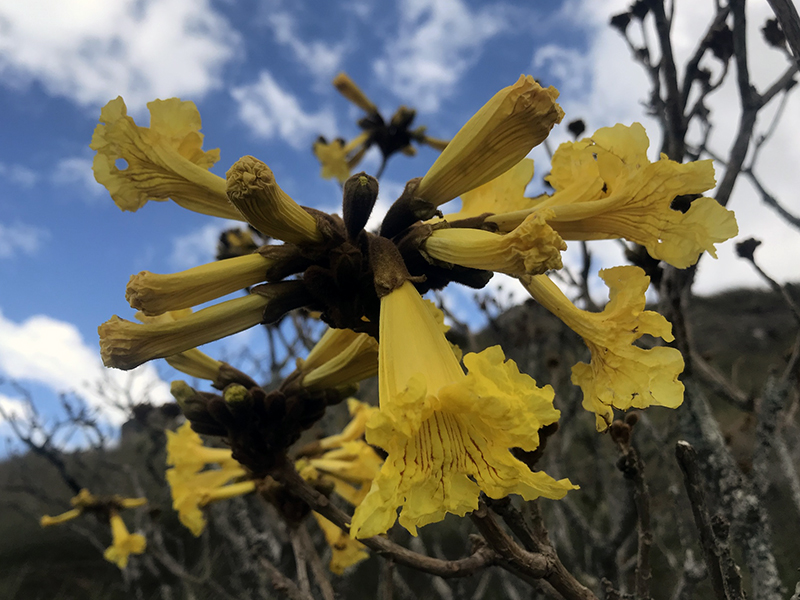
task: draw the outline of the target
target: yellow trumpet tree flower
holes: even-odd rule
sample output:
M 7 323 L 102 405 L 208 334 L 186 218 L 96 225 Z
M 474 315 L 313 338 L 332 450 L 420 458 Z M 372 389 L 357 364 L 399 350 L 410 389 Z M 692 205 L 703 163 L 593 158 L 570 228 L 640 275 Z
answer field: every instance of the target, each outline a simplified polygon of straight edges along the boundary
M 264 281 L 266 271 L 275 262 L 256 253 L 216 261 L 173 274 L 157 274 L 146 271 L 131 276 L 126 289 L 126 299 L 133 308 L 140 310 L 147 316 L 153 316 L 172 311 L 193 307 Z
M 685 366 L 680 350 L 667 347 L 643 348 L 633 345 L 645 333 L 672 342 L 671 324 L 659 313 L 645 310 L 645 293 L 650 279 L 641 268 L 631 266 L 622 266 L 599 271 L 600 276 L 609 288 L 609 302 L 601 313 L 591 313 L 577 308 L 546 275 L 522 278 L 523 284 L 536 300 L 581 336 L 591 352 L 591 364 L 579 363 L 572 368 L 572 382 L 583 390 L 583 408 L 595 413 L 597 431 L 604 431 L 614 420 L 613 409 L 645 408 L 654 405 L 676 408 L 683 402 L 684 385 L 677 379 Z
M 564 113 L 556 101 L 559 92 L 553 87 L 543 88 L 530 76 L 521 75 L 516 83 L 499 91 L 467 122 L 448 144 L 420 182 L 415 193 L 417 197 L 438 206 L 490 181 L 508 170 L 524 158 L 530 150 L 545 139 L 554 125 L 562 120 Z
M 410 281 L 405 283 L 381 299 L 379 365 L 380 410 L 368 420 L 366 441 L 384 449 L 389 455 L 366 497 L 355 510 L 350 531 L 355 539 L 385 533 L 397 519 L 397 509 L 401 506 L 400 523 L 415 535 L 417 527 L 442 520 L 447 512 L 462 515 L 477 508 L 480 491 L 496 499 L 516 492 L 528 500 L 539 497 L 560 498 L 575 487 L 566 479 L 557 481 L 543 472 L 533 472 L 510 453 L 513 447 L 531 451 L 538 447 L 538 429 L 557 421 L 560 413 L 552 405 L 554 393 L 551 387 L 539 388 L 529 376 L 519 373 L 513 361 L 504 361 L 503 351 L 497 346 L 463 358 L 469 372 L 465 375 L 435 319 Z
M 368 132 L 363 132 L 347 143 L 339 139 L 335 139 L 329 143 L 319 140 L 313 144 L 313 152 L 321 164 L 321 177 L 325 179 L 336 178 L 342 185 L 350 176 L 351 170 L 357 166 L 363 156 L 361 149 L 369 137 Z
M 90 147 L 97 152 L 92 166 L 96 180 L 107 188 L 118 207 L 123 210 L 136 211 L 149 200 L 162 201 L 171 199 L 184 208 L 204 214 L 243 221 L 242 215 L 227 201 L 225 180 L 207 170 L 219 160 L 219 150 L 202 151 L 201 117 L 194 103 L 177 99 L 157 100 L 147 104 L 151 117 L 150 127 L 139 127 L 127 113 L 127 108 L 122 98 L 118 97 L 103 107 Z
M 130 534 L 121 516 L 114 510 L 110 516 L 110 524 L 112 532 L 112 545 L 106 549 L 103 556 L 108 561 L 114 563 L 121 569 L 126 569 L 130 554 L 141 554 L 145 551 L 146 545 L 146 538 L 140 534 Z
M 465 228 L 445 228 L 435 229 L 423 243 L 421 250 L 424 254 L 436 260 L 472 268 L 501 272 L 514 276 L 541 274 L 551 269 L 559 269 L 563 266 L 560 252 L 566 250 L 567 246 L 563 240 L 546 221 L 551 212 L 546 210 L 528 215 L 524 221 L 508 234 L 499 234 L 479 229 Z
M 208 448 L 204 446 L 201 438 L 191 428 L 188 422 L 182 425 L 176 433 L 167 430 L 167 464 L 172 466 L 165 474 L 172 493 L 173 507 L 179 514 L 180 521 L 196 536 L 200 535 L 207 524 L 201 508 L 212 502 L 227 499 L 253 492 L 255 488 L 255 482 L 251 480 L 229 483 L 235 479 L 246 477 L 247 473 L 232 456 L 231 450 L 220 448 Z M 214 465 L 219 468 L 202 471 L 208 465 Z
M 168 357 L 255 326 L 263 321 L 263 313 L 272 298 L 258 294 L 251 294 L 214 305 L 177 320 L 137 324 L 115 316 L 98 327 L 100 339 L 101 357 L 106 366 L 127 370 L 132 369 L 152 359 Z
M 226 175 L 227 179 L 226 188 L 228 198 L 252 226 L 263 233 L 279 240 L 296 244 L 321 242 L 323 238 L 313 217 L 279 187 L 271 170 L 266 164 L 252 156 L 244 156 L 231 166 Z
M 683 164 L 677 163 L 664 156 L 652 164 L 647 157 L 649 141 L 642 125 L 636 122 L 629 127 L 620 124 L 598 130 L 591 138 L 562 144 L 554 154 L 551 173 L 547 178 L 556 191 L 553 195 L 540 201 L 530 210 L 487 218 L 505 231 L 519 223 L 530 212 L 551 208 L 553 214 L 546 221 L 566 240 L 589 240 L 623 238 L 646 247 L 649 254 L 678 268 L 685 268 L 695 264 L 704 250 L 716 258 L 714 245 L 735 236 L 738 230 L 734 214 L 712 198 L 702 197 L 694 200 L 685 212 L 671 207 L 677 196 L 699 194 L 712 188 L 715 184 L 712 160 L 699 161 Z
M 373 376 L 377 373 L 378 342 L 368 334 L 355 332 L 351 330 L 329 328 L 323 335 L 305 359 L 297 358 L 297 369 L 303 373 L 302 386 L 312 391 L 349 385 Z
M 147 503 L 147 498 L 125 498 L 118 495 L 103 497 L 94 496 L 86 489 L 82 489 L 70 502 L 74 508 L 60 515 L 54 517 L 45 515 L 40 518 L 40 526 L 45 527 L 61 524 L 76 518 L 88 510 L 101 510 L 109 515 L 109 522 L 112 532 L 112 545 L 104 551 L 104 559 L 116 564 L 121 570 L 126 568 L 130 554 L 142 554 L 146 547 L 146 538 L 140 534 L 130 534 L 117 509 L 141 507 Z

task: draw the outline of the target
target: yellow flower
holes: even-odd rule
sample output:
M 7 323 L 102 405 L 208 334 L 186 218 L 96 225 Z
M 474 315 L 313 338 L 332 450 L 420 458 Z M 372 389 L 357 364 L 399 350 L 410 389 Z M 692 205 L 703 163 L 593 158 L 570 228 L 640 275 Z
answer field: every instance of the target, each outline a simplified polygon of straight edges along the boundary
M 278 186 L 273 173 L 266 164 L 251 156 L 243 156 L 226 173 L 227 180 L 226 187 L 228 199 L 241 213 L 251 225 L 261 232 L 279 240 L 296 244 L 321 242 L 323 238 L 317 226 L 315 219 Z
M 201 439 L 191 428 L 188 422 L 179 428 L 177 433 L 167 431 L 167 464 L 174 466 L 166 471 L 166 477 L 171 489 L 174 509 L 179 512 L 179 519 L 195 536 L 199 536 L 205 528 L 206 522 L 201 508 L 214 501 L 222 500 L 249 493 L 255 490 L 255 481 L 249 480 L 228 484 L 234 479 L 245 477 L 247 473 L 232 456 L 231 450 L 225 449 L 203 447 Z M 220 468 L 202 471 L 207 465 L 215 465 Z
M 110 523 L 112 531 L 112 545 L 104 551 L 104 558 L 108 561 L 114 563 L 121 569 L 125 569 L 127 565 L 130 554 L 141 554 L 145 551 L 146 543 L 144 536 L 137 534 L 130 534 L 124 522 L 119 514 L 115 511 L 110 514 Z
M 547 221 L 565 240 L 586 240 L 624 238 L 645 246 L 651 256 L 679 268 L 692 266 L 704 250 L 716 258 L 714 245 L 736 235 L 738 231 L 734 215 L 711 198 L 703 197 L 693 201 L 686 212 L 672 209 L 671 204 L 677 196 L 703 193 L 715 185 L 712 161 L 708 160 L 682 164 L 669 160 L 664 154 L 655 164 L 649 161 L 646 153 L 649 141 L 642 125 L 635 123 L 629 127 L 619 124 L 613 127 L 600 129 L 591 137 L 578 142 L 562 144 L 553 156 L 552 170 L 548 180 L 557 191 L 551 197 L 537 204 L 533 211 L 549 208 L 555 212 Z M 520 221 L 525 212 L 486 219 L 499 225 L 502 231 Z
M 342 575 L 347 568 L 369 558 L 369 554 L 366 550 L 365 546 L 356 540 L 352 539 L 349 535 L 336 525 L 317 513 L 313 512 L 314 517 L 321 529 L 327 542 L 331 548 L 332 554 L 329 566 L 329 570 L 336 575 Z
M 336 178 L 340 183 L 344 183 L 349 177 L 351 171 L 360 161 L 363 155 L 359 150 L 367 141 L 369 134 L 364 132 L 346 144 L 341 139 L 336 139 L 329 143 L 319 140 L 313 144 L 313 151 L 321 165 L 321 177 L 325 179 Z M 351 158 L 347 156 L 356 150 L 356 152 Z
M 516 83 L 499 91 L 466 123 L 450 142 L 420 182 L 416 190 L 416 196 L 433 204 L 439 205 L 490 181 L 510 169 L 525 157 L 531 149 L 545 139 L 554 125 L 561 121 L 564 113 L 556 102 L 559 93 L 552 87 L 544 89 L 530 76 L 521 76 Z
M 525 188 L 532 179 L 534 171 L 534 161 L 526 158 L 501 175 L 478 187 L 461 195 L 462 206 L 459 212 L 445 215 L 445 219 L 449 221 L 479 216 L 485 213 L 500 214 L 513 212 L 532 208 L 534 201 L 530 198 L 524 196 Z
M 242 256 L 216 261 L 173 274 L 155 274 L 148 271 L 143 271 L 131 277 L 126 290 L 126 299 L 133 308 L 140 310 L 146 315 L 153 316 L 199 305 L 264 281 L 267 269 L 275 262 L 256 253 Z
M 644 349 L 632 344 L 646 333 L 669 342 L 673 340 L 670 323 L 660 314 L 645 310 L 645 293 L 650 280 L 639 267 L 623 266 L 599 271 L 600 275 L 609 287 L 609 302 L 601 313 L 590 313 L 577 308 L 546 275 L 522 279 L 523 283 L 534 298 L 583 338 L 591 353 L 591 364 L 579 363 L 572 368 L 572 381 L 583 389 L 583 408 L 595 413 L 597 430 L 604 431 L 613 421 L 613 409 L 643 408 L 654 405 L 676 408 L 682 403 L 684 387 L 678 378 L 684 367 L 682 355 L 677 349 L 665 347 Z
M 251 294 L 246 296 L 223 302 L 203 309 L 178 320 L 168 320 L 164 322 L 137 324 L 115 316 L 97 328 L 100 338 L 101 356 L 106 366 L 127 370 L 132 369 L 152 359 L 168 357 L 247 329 L 262 322 L 264 311 L 272 299 L 258 294 Z
M 219 150 L 203 151 L 200 116 L 194 103 L 181 101 L 176 98 L 148 102 L 151 118 L 150 128 L 140 127 L 128 116 L 124 100 L 119 97 L 107 104 L 101 111 L 100 124 L 96 127 L 90 147 L 97 152 L 93 165 L 96 180 L 107 188 L 116 204 L 121 210 L 136 211 L 149 200 L 162 201 L 171 199 L 181 206 L 199 213 L 230 219 L 244 220 L 241 215 L 227 200 L 224 179 L 209 172 L 209 168 L 219 160 Z
M 515 276 L 530 274 L 540 274 L 552 269 L 562 268 L 561 251 L 566 250 L 566 245 L 562 239 L 546 222 L 546 218 L 552 214 L 546 210 L 531 214 L 517 227 L 511 232 L 506 234 L 498 234 L 483 230 L 468 228 L 449 228 L 435 229 L 422 245 L 421 250 L 424 255 L 442 262 L 473 268 L 500 272 Z
M 223 363 L 209 356 L 195 347 L 180 353 L 165 357 L 165 361 L 174 368 L 190 376 L 211 381 L 216 381 Z M 161 323 L 170 323 L 187 317 L 192 314 L 191 308 L 174 311 L 170 311 L 153 317 L 147 316 L 138 311 L 135 316 L 138 320 L 146 324 Z
M 313 348 L 305 360 L 297 358 L 297 369 L 303 373 L 302 386 L 311 391 L 334 388 L 352 384 L 373 376 L 377 373 L 378 342 L 368 334 L 355 332 L 349 329 L 339 329 L 329 328 Z
M 373 113 L 377 113 L 377 107 L 367 97 L 364 93 L 346 73 L 341 72 L 333 79 L 333 84 L 342 95 L 354 104 L 369 114 Z
M 46 515 L 42 516 L 39 524 L 43 527 L 61 524 L 77 517 L 87 510 L 103 511 L 109 515 L 112 537 L 112 544 L 104 553 L 105 559 L 116 564 L 121 569 L 125 569 L 130 554 L 140 554 L 144 552 L 146 544 L 144 536 L 137 534 L 130 534 L 118 512 L 118 508 L 133 508 L 141 506 L 147 503 L 147 498 L 127 498 L 117 495 L 101 497 L 94 496 L 86 489 L 81 489 L 79 493 L 69 501 L 74 508 L 60 515 L 53 517 Z
M 356 509 L 350 534 L 359 539 L 386 532 L 397 519 L 396 509 L 401 506 L 400 523 L 415 535 L 417 527 L 443 519 L 447 512 L 462 515 L 477 508 L 480 491 L 496 499 L 515 492 L 530 500 L 538 497 L 561 498 L 574 487 L 567 479 L 557 481 L 542 472 L 532 472 L 509 451 L 515 447 L 531 451 L 538 447 L 538 429 L 557 421 L 560 413 L 552 405 L 554 393 L 551 387 L 538 388 L 530 377 L 519 373 L 513 361 L 504 361 L 503 351 L 497 346 L 478 354 L 468 354 L 463 360 L 469 371 L 465 376 L 437 322 L 411 283 L 407 282 L 381 299 L 379 366 L 380 411 L 370 418 L 367 427 L 367 441 L 384 449 L 389 455 L 366 497 Z

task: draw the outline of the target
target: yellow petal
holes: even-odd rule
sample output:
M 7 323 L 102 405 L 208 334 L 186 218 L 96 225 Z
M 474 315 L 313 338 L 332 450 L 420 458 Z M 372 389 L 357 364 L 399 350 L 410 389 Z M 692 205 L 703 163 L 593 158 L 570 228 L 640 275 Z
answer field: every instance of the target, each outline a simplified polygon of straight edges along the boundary
M 143 271 L 131 277 L 126 289 L 126 299 L 133 308 L 140 310 L 146 315 L 152 316 L 199 305 L 264 281 L 267 269 L 275 262 L 256 253 L 217 261 L 172 274 L 155 274 L 148 271 Z
M 83 511 L 82 509 L 75 508 L 56 516 L 43 515 L 40 519 L 40 526 L 45 527 L 62 524 L 75 518 L 81 515 Z
M 332 551 L 332 556 L 329 564 L 329 568 L 331 572 L 337 575 L 342 575 L 347 568 L 367 559 L 369 555 L 364 546 L 359 542 L 353 539 L 336 525 L 314 511 L 314 517 L 323 532 L 324 536 Z
M 559 93 L 552 87 L 544 89 L 530 76 L 521 76 L 516 83 L 499 91 L 466 123 L 450 142 L 423 178 L 416 191 L 417 197 L 437 205 L 442 204 L 499 176 L 521 161 L 531 149 L 545 139 L 554 125 L 562 120 L 563 112 L 555 101 Z
M 639 267 L 628 266 L 601 270 L 600 275 L 609 287 L 610 300 L 601 313 L 592 313 L 576 308 L 546 275 L 521 280 L 535 299 L 581 336 L 591 351 L 591 364 L 579 363 L 572 369 L 572 381 L 583 390 L 583 407 L 596 414 L 597 431 L 604 431 L 614 419 L 613 409 L 645 408 L 654 405 L 676 408 L 682 403 L 684 387 L 678 378 L 684 367 L 683 358 L 677 349 L 665 347 L 645 349 L 632 344 L 642 336 L 648 334 L 669 341 L 673 339 L 669 322 L 661 314 L 645 310 L 645 293 L 650 280 Z
M 135 211 L 142 207 L 148 200 L 163 201 L 171 199 L 181 206 L 199 213 L 231 219 L 244 220 L 241 215 L 227 200 L 224 179 L 207 171 L 219 158 L 219 150 L 203 151 L 200 116 L 193 102 L 183 102 L 176 98 L 148 103 L 151 116 L 151 127 L 140 127 L 128 116 L 124 101 L 119 97 L 107 104 L 101 111 L 100 124 L 96 127 L 90 146 L 96 153 L 93 165 L 95 179 L 108 189 L 114 201 L 122 210 Z
M 508 213 L 531 208 L 535 201 L 524 196 L 526 187 L 533 177 L 534 169 L 533 160 L 525 158 L 521 161 L 504 173 L 488 182 L 461 195 L 462 206 L 460 212 L 446 215 L 445 219 L 449 221 L 478 216 L 485 213 L 499 214 Z
M 191 475 L 201 471 L 209 464 L 219 464 L 234 467 L 239 466 L 232 457 L 231 449 L 205 447 L 201 438 L 191 427 L 190 422 L 186 422 L 174 432 L 167 430 L 166 435 L 167 439 L 166 446 L 167 455 L 166 464 L 174 467 L 177 472 L 187 475 Z
M 552 269 L 562 268 L 561 251 L 566 250 L 566 245 L 562 239 L 544 220 L 553 213 L 546 210 L 536 212 L 528 216 L 517 228 L 506 234 L 497 234 L 483 230 L 464 228 L 450 228 L 436 229 L 425 241 L 421 249 L 423 253 L 436 260 L 471 268 L 495 271 L 517 276 L 528 274 L 540 274 Z

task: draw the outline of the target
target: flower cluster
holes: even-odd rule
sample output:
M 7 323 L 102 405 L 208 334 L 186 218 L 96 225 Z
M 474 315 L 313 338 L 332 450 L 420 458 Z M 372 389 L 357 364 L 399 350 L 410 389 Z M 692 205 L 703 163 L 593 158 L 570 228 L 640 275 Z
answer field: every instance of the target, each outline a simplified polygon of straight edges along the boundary
M 479 495 L 560 498 L 577 486 L 532 469 L 517 456 L 539 448 L 539 431 L 559 421 L 552 388 L 539 386 L 497 347 L 464 356 L 447 341 L 442 317 L 420 295 L 455 282 L 480 289 L 496 271 L 518 278 L 535 299 L 583 337 L 592 359 L 573 368 L 573 382 L 583 390 L 583 406 L 594 414 L 598 431 L 608 428 L 616 411 L 658 405 L 676 408 L 682 401 L 682 357 L 676 349 L 661 346 L 645 349 L 634 344 L 644 334 L 671 341 L 671 324 L 644 306 L 649 279 L 639 267 L 620 267 L 600 272 L 610 291 L 610 301 L 599 314 L 575 307 L 545 273 L 560 268 L 567 241 L 620 238 L 643 245 L 652 257 L 683 269 L 737 232 L 733 214 L 702 193 L 715 185 L 711 161 L 679 164 L 663 156 L 651 163 L 646 154 L 649 143 L 641 125 L 618 125 L 557 148 L 548 179 L 555 192 L 532 199 L 523 195 L 534 167 L 526 156 L 563 117 L 555 88 L 543 88 L 529 75 L 495 94 L 458 132 L 424 176 L 410 181 L 386 214 L 377 233 L 364 231 L 379 192 L 377 180 L 363 172 L 344 180 L 341 217 L 298 205 L 279 185 L 270 167 L 249 155 L 232 164 L 225 180 L 207 172 L 218 153 L 201 149 L 200 118 L 193 103 L 174 100 L 150 103 L 151 126 L 139 127 L 127 116 L 121 98 L 106 105 L 93 140 L 96 175 L 122 209 L 137 210 L 148 200 L 170 199 L 195 212 L 247 221 L 256 231 L 282 242 L 263 246 L 254 252 L 168 276 L 143 272 L 131 278 L 126 297 L 145 322 L 137 324 L 116 317 L 99 327 L 102 357 L 108 366 L 127 369 L 162 356 L 183 371 L 209 380 L 222 394 L 195 391 L 181 382 L 172 389 L 194 431 L 223 437 L 232 450 L 210 451 L 191 441 L 190 459 L 177 459 L 177 440 L 192 436 L 188 427 L 171 438 L 173 498 L 184 522 L 197 533 L 202 527 L 201 505 L 247 489 L 291 464 L 289 448 L 330 406 L 349 396 L 362 378 L 379 375 L 379 408 L 355 415 L 368 443 L 386 453 L 381 465 L 366 444 L 346 432 L 297 465 L 310 481 L 333 477 L 333 488 L 355 507 L 350 535 L 359 539 L 385 533 L 397 520 L 411 532 L 450 513 L 461 515 L 478 508 Z M 267 392 L 242 373 L 201 353 L 195 347 L 262 323 L 269 323 L 299 306 L 317 312 L 330 329 L 278 389 Z M 325 174 L 344 178 L 369 137 L 346 144 L 316 146 Z M 370 115 L 376 108 L 348 78 L 338 77 L 341 92 Z M 248 294 L 192 312 L 190 308 L 246 287 Z M 444 215 L 438 208 L 460 196 L 462 209 Z M 340 566 L 361 555 L 349 545 Z M 113 166 L 120 157 L 130 165 L 123 171 Z M 675 198 L 696 198 L 677 207 Z
M 76 518 L 85 513 L 91 513 L 109 521 L 112 535 L 112 544 L 104 551 L 104 558 L 108 561 L 114 563 L 121 569 L 126 569 L 130 554 L 142 554 L 146 547 L 146 540 L 143 535 L 129 532 L 120 514 L 120 510 L 144 506 L 147 502 L 147 498 L 125 498 L 117 495 L 109 496 L 95 496 L 86 489 L 82 489 L 71 501 L 72 509 L 60 515 L 54 516 L 43 515 L 40 520 L 40 526 L 45 527 L 61 524 Z

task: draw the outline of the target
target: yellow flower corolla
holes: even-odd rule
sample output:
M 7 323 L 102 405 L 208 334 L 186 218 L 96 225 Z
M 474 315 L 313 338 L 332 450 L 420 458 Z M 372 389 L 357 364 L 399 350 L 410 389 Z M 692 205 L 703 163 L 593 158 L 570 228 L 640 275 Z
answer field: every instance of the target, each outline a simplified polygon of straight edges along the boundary
M 683 402 L 684 385 L 677 379 L 684 367 L 683 357 L 677 349 L 668 347 L 640 348 L 633 343 L 646 334 L 668 341 L 674 340 L 670 324 L 661 314 L 645 310 L 645 295 L 650 279 L 641 268 L 631 266 L 623 266 L 599 271 L 600 276 L 609 288 L 609 301 L 601 313 L 591 313 L 577 308 L 546 275 L 521 279 L 524 285 L 535 299 L 581 336 L 591 352 L 591 364 L 579 363 L 572 368 L 572 381 L 583 390 L 583 408 L 595 413 L 597 431 L 603 431 L 614 421 L 613 409 L 645 408 L 654 405 L 676 408 Z
M 226 175 L 227 179 L 226 188 L 228 199 L 241 213 L 251 225 L 259 231 L 276 239 L 296 244 L 321 242 L 323 238 L 317 227 L 316 220 L 279 187 L 271 170 L 266 164 L 252 156 L 244 156 L 231 166 Z
M 355 383 L 377 374 L 378 342 L 368 334 L 355 332 L 349 329 L 339 329 L 329 328 L 323 335 L 305 359 L 297 359 L 297 369 L 303 373 L 302 385 L 312 391 L 339 387 Z
M 551 269 L 559 269 L 563 266 L 560 252 L 566 250 L 566 245 L 562 238 L 546 223 L 546 218 L 551 215 L 551 211 L 543 210 L 530 215 L 517 227 L 507 234 L 499 234 L 479 229 L 463 228 L 449 228 L 435 229 L 423 243 L 421 249 L 422 253 L 436 260 L 471 268 L 495 271 L 514 276 L 541 274 Z
M 121 516 L 117 512 L 112 512 L 110 516 L 110 524 L 112 532 L 112 545 L 105 550 L 104 557 L 106 560 L 115 564 L 121 569 L 125 569 L 128 563 L 130 554 L 141 554 L 145 551 L 146 545 L 146 541 L 145 537 L 139 534 L 130 534 Z
M 263 320 L 263 312 L 272 298 L 258 294 L 252 294 L 247 296 L 230 300 L 208 307 L 177 320 L 138 324 L 120 318 L 116 315 L 98 327 L 102 360 L 106 366 L 127 370 L 132 369 L 150 360 L 168 357 L 255 326 Z
M 173 499 L 173 508 L 178 511 L 180 520 L 195 536 L 199 536 L 207 525 L 201 508 L 212 502 L 246 494 L 255 491 L 255 481 L 247 480 L 230 484 L 232 480 L 244 477 L 248 474 L 232 456 L 229 449 L 203 447 L 201 439 L 191 428 L 188 422 L 179 428 L 177 433 L 167 431 L 167 465 L 174 465 L 165 473 Z M 207 465 L 215 465 L 219 468 L 202 471 Z
M 738 231 L 734 215 L 710 197 L 695 199 L 685 213 L 670 207 L 677 196 L 703 193 L 715 185 L 713 161 L 707 160 L 681 164 L 670 160 L 664 155 L 652 164 L 647 157 L 649 141 L 643 127 L 638 122 L 628 127 L 620 124 L 598 130 L 591 138 L 562 144 L 553 156 L 551 175 L 547 178 L 556 191 L 551 197 L 539 203 L 532 210 L 551 209 L 555 212 L 547 221 L 566 240 L 586 240 L 623 238 L 645 246 L 651 256 L 679 268 L 685 268 L 695 264 L 704 250 L 716 258 L 714 245 L 735 236 Z M 503 231 L 518 222 L 525 212 L 486 219 L 499 224 Z
M 380 410 L 368 420 L 366 441 L 384 449 L 389 455 L 366 497 L 355 510 L 350 534 L 359 539 L 385 533 L 397 519 L 397 507 L 403 507 L 398 521 L 414 535 L 417 527 L 442 520 L 447 512 L 462 515 L 477 508 L 481 491 L 496 499 L 515 492 L 530 500 L 541 496 L 558 499 L 575 487 L 566 479 L 557 481 L 543 472 L 533 472 L 509 451 L 516 447 L 531 451 L 539 446 L 538 429 L 557 421 L 560 413 L 553 406 L 554 391 L 548 386 L 540 389 L 529 376 L 519 373 L 513 361 L 506 361 L 499 346 L 463 358 L 470 373 L 465 374 L 435 319 L 412 284 L 407 282 L 382 298 L 380 316 L 379 385 Z
M 357 152 L 352 158 L 348 159 L 349 154 L 363 146 L 369 137 L 369 133 L 365 132 L 345 144 L 343 140 L 336 139 L 329 143 L 318 141 L 313 144 L 313 151 L 321 165 L 321 177 L 326 179 L 336 178 L 342 184 L 349 178 L 351 170 L 355 167 L 363 156 L 362 152 Z
M 499 91 L 465 124 L 449 143 L 421 181 L 415 192 L 416 196 L 433 204 L 439 205 L 488 182 L 510 169 L 525 157 L 532 148 L 542 142 L 556 123 L 560 122 L 564 114 L 557 102 L 558 92 L 554 87 L 542 88 L 532 77 L 522 75 L 516 83 Z
M 164 358 L 167 363 L 177 370 L 190 376 L 211 381 L 216 381 L 223 363 L 209 356 L 196 348 L 188 350 Z M 176 321 L 192 314 L 191 309 L 174 310 L 152 317 L 144 315 L 139 311 L 135 315 L 138 320 L 144 323 L 166 323 Z
M 128 114 L 123 98 L 119 97 L 109 102 L 101 111 L 100 123 L 95 129 L 90 147 L 97 152 L 92 165 L 96 180 L 107 188 L 118 207 L 123 210 L 136 211 L 149 200 L 162 201 L 171 199 L 184 208 L 200 213 L 229 219 L 244 220 L 239 212 L 227 201 L 225 180 L 207 170 L 219 160 L 219 150 L 202 151 L 201 118 L 194 103 L 177 99 L 159 100 L 148 103 L 151 118 L 149 127 L 139 127 Z M 125 165 L 117 164 L 123 160 Z
M 525 158 L 521 161 L 504 173 L 488 182 L 470 191 L 461 194 L 461 210 L 456 213 L 446 214 L 444 218 L 449 221 L 479 216 L 485 213 L 499 214 L 515 212 L 532 208 L 534 201 L 524 195 L 525 189 L 533 177 L 534 171 L 534 160 Z
M 264 281 L 267 269 L 275 262 L 256 253 L 217 261 L 199 266 L 175 274 L 157 274 L 146 271 L 131 276 L 126 289 L 126 299 L 134 309 L 141 310 L 143 314 L 150 316 L 192 307 L 218 298 Z
M 333 79 L 333 84 L 340 93 L 351 102 L 363 110 L 368 113 L 377 113 L 377 108 L 375 104 L 369 100 L 365 94 L 346 73 L 341 72 Z
M 43 515 L 40 519 L 40 526 L 45 527 L 62 524 L 76 518 L 82 514 L 83 509 L 75 508 L 56 516 Z
M 336 525 L 324 517 L 313 511 L 314 517 L 323 533 L 326 540 L 332 551 L 331 559 L 329 563 L 329 570 L 336 575 L 342 575 L 347 568 L 370 557 L 364 545 L 353 539 L 349 535 Z

